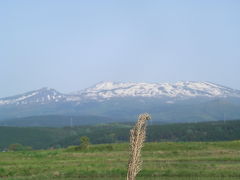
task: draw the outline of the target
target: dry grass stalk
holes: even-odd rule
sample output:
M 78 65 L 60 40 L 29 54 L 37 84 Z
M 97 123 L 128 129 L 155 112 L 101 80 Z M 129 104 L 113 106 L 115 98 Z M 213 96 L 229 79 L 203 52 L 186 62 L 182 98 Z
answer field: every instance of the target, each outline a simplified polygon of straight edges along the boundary
M 135 180 L 135 178 L 138 173 L 141 169 L 142 162 L 141 157 L 141 150 L 143 146 L 143 144 L 145 140 L 146 134 L 146 130 L 147 120 L 150 120 L 151 118 L 149 114 L 145 113 L 140 115 L 136 124 L 133 129 L 130 130 L 130 154 L 128 166 L 127 180 Z

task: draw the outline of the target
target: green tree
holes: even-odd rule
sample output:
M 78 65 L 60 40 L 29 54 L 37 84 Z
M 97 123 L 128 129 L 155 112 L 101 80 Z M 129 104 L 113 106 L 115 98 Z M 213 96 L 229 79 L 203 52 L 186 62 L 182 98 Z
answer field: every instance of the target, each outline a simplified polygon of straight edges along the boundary
M 81 137 L 80 138 L 80 149 L 83 149 L 84 150 L 89 148 L 90 142 L 89 138 L 87 136 L 83 136 Z
M 18 143 L 14 143 L 16 144 L 11 144 L 8 146 L 8 150 L 11 151 L 27 151 L 32 150 L 32 147 L 30 146 L 24 146 Z
M 15 144 L 11 144 L 8 146 L 8 150 L 11 151 L 20 151 L 24 149 L 23 147 L 24 146 L 18 143 Z

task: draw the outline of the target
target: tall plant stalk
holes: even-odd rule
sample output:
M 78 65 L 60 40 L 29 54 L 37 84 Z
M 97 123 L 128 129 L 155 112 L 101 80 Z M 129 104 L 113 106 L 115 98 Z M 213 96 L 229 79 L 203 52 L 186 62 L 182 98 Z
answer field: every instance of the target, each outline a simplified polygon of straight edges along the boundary
M 127 180 L 135 180 L 136 176 L 141 169 L 142 164 L 141 155 L 141 150 L 143 146 L 146 136 L 146 130 L 147 120 L 150 120 L 151 118 L 149 114 L 145 113 L 140 115 L 136 124 L 133 129 L 130 130 L 130 154 L 128 166 Z

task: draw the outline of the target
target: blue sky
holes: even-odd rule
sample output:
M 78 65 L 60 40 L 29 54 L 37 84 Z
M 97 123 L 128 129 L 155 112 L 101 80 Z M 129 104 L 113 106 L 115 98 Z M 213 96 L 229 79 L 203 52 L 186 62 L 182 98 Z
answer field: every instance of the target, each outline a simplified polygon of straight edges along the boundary
M 179 1 L 167 0 L 163 1 L 157 0 L 146 1 L 136 0 L 129 1 L 125 0 L 100 0 L 83 1 L 79 0 L 56 0 L 22 1 L 12 0 L 0 2 L 0 85 L 0 97 L 8 96 L 43 87 L 51 87 L 65 93 L 82 89 L 90 86 L 100 81 L 163 82 L 173 82 L 185 80 L 196 81 L 208 81 L 228 86 L 233 88 L 240 89 L 240 74 L 239 70 L 240 64 L 240 1 L 236 0 L 207 0 L 195 1 L 185 0 Z

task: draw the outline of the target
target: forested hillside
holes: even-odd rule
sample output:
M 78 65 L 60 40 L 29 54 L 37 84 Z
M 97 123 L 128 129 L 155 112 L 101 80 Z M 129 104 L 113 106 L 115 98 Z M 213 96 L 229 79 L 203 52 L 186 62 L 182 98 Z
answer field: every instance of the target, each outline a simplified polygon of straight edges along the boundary
M 72 145 L 77 145 L 81 142 L 79 140 L 81 136 L 88 136 L 92 144 L 108 143 L 127 142 L 129 137 L 129 131 L 132 126 L 130 123 L 120 124 L 113 123 L 113 124 L 98 125 L 90 126 L 68 127 L 62 128 L 28 127 L 0 127 L 0 145 L 1 149 L 7 148 L 10 144 L 19 143 L 26 146 L 30 146 L 36 149 L 42 149 L 54 147 L 54 148 L 65 147 Z M 161 125 L 152 125 L 148 126 L 147 133 L 147 141 L 151 142 L 172 141 L 215 141 L 236 140 L 240 139 L 240 120 L 236 120 L 232 121 L 220 121 L 214 122 L 192 123 L 167 124 Z

